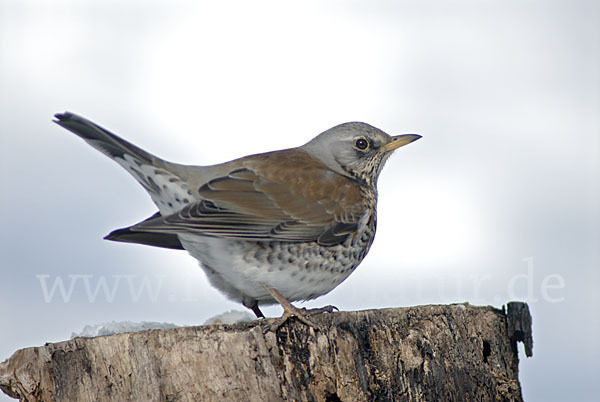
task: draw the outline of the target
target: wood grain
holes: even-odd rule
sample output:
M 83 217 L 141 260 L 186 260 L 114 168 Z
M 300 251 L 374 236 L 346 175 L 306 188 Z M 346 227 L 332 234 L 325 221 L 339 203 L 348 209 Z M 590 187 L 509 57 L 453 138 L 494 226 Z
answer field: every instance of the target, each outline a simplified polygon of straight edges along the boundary
M 0 365 L 0 388 L 10 396 L 30 401 L 138 401 L 274 401 L 289 400 L 312 401 L 523 401 L 518 376 L 518 358 L 515 338 L 508 335 L 508 318 L 504 311 L 488 307 L 476 307 L 466 304 L 436 305 L 326 314 L 312 318 L 323 328 L 317 331 L 293 320 L 275 332 L 264 332 L 264 320 L 230 326 L 215 325 L 158 330 L 88 338 L 76 338 L 68 341 L 19 350 Z M 524 309 L 516 308 L 521 316 Z

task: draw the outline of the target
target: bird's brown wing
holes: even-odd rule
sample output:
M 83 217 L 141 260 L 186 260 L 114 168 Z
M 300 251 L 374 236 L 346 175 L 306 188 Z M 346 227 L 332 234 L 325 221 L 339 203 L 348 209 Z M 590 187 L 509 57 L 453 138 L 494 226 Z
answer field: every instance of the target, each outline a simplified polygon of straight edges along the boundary
M 199 188 L 200 200 L 171 215 L 143 222 L 131 228 L 132 231 L 170 233 L 195 233 L 201 235 L 251 240 L 300 242 L 317 241 L 323 245 L 334 245 L 343 242 L 351 232 L 357 228 L 360 219 L 366 210 L 360 185 L 352 180 L 334 172 L 302 150 L 294 149 L 246 157 L 237 161 L 227 175 L 210 180 Z

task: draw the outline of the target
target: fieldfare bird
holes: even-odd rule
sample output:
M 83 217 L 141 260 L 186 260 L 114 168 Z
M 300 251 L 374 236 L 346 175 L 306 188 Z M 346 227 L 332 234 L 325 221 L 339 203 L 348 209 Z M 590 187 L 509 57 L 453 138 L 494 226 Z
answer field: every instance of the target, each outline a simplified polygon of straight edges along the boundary
M 113 231 L 105 239 L 175 249 L 185 249 L 199 261 L 211 284 L 231 299 L 240 302 L 260 317 L 264 317 L 258 306 L 279 303 L 285 308 L 284 316 L 296 315 L 305 322 L 310 323 L 289 301 L 310 300 L 328 293 L 348 277 L 365 257 L 374 239 L 376 225 L 377 179 L 386 161 L 393 151 L 420 138 L 416 133 L 392 136 L 370 125 L 359 122 L 344 123 L 327 130 L 300 147 L 253 155 L 211 166 L 188 166 L 165 161 L 141 149 L 82 117 L 67 112 L 55 115 L 57 124 L 76 134 L 123 167 L 146 189 L 159 211 L 144 221 L 129 227 Z

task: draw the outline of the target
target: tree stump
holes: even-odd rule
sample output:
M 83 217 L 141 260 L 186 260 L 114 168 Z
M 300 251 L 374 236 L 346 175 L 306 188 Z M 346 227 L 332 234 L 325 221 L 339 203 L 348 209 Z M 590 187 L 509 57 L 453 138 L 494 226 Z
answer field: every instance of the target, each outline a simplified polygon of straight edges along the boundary
M 265 324 L 272 320 L 258 320 L 243 324 L 186 327 L 82 338 L 18 350 L 8 359 L 0 364 L 0 388 L 11 397 L 29 401 L 274 401 L 290 400 L 311 401 L 522 401 L 518 372 L 517 340 L 525 341 L 531 353 L 531 317 L 525 303 L 510 303 L 514 316 L 492 307 L 476 307 L 466 304 L 424 306 L 323 314 L 311 318 L 321 327 L 317 331 L 292 318 L 275 332 L 265 331 Z

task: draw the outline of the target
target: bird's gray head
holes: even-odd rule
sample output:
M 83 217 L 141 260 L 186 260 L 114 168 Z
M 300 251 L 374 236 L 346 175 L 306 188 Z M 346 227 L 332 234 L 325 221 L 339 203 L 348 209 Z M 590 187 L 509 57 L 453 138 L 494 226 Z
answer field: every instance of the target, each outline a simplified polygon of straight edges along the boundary
M 351 122 L 336 126 L 320 134 L 301 148 L 324 163 L 331 169 L 343 175 L 355 178 L 369 185 L 375 186 L 379 175 L 387 159 L 395 149 L 421 138 L 421 135 L 409 134 L 391 136 L 379 129 L 365 123 L 357 122 Z

